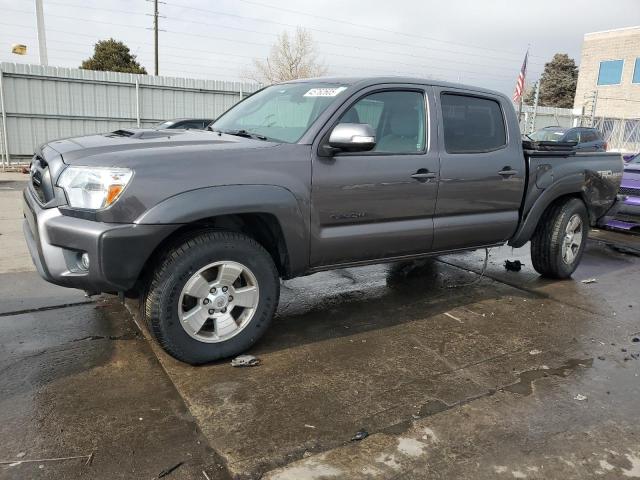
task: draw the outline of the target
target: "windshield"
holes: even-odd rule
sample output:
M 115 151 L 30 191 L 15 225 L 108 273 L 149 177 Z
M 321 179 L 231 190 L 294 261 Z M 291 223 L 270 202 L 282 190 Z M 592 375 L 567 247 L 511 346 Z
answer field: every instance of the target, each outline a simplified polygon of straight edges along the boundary
M 227 112 L 210 126 L 211 130 L 232 133 L 240 132 L 265 137 L 269 140 L 288 143 L 294 143 L 299 140 L 318 117 L 347 87 L 343 85 L 322 83 L 294 83 L 270 86 L 249 97 Z
M 564 130 L 557 130 L 543 129 L 535 132 L 529 135 L 530 138 L 535 141 L 560 141 L 563 136 L 564 136 L 565 132 Z

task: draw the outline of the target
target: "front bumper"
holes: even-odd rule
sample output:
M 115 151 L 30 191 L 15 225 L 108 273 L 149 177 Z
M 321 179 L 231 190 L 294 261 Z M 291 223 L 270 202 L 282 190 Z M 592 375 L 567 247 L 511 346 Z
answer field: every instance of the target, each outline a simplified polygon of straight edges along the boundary
M 126 291 L 133 287 L 149 257 L 162 240 L 180 226 L 176 225 L 146 225 L 102 223 L 63 215 L 58 208 L 42 208 L 36 201 L 28 187 L 23 193 L 23 211 L 24 215 L 23 232 L 33 261 L 39 274 L 47 281 L 62 286 L 98 292 L 109 292 Z M 90 263 L 88 270 L 83 270 L 79 262 L 80 256 L 85 252 L 89 255 Z

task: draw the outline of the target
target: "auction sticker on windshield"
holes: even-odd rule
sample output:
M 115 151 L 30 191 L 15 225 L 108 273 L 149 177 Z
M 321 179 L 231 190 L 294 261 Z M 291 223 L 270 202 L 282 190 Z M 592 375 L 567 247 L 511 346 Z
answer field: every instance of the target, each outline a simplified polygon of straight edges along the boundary
M 341 92 L 347 89 L 343 86 L 342 87 L 326 88 L 313 88 L 307 91 L 304 95 L 306 97 L 333 97 L 337 95 Z

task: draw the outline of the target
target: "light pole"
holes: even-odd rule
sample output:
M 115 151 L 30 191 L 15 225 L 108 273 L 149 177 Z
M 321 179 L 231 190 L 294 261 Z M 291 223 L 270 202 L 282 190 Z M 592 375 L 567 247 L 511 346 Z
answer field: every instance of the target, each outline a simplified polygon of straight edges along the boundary
M 158 40 L 158 20 L 159 16 L 158 7 L 158 0 L 154 0 L 154 15 L 153 13 L 154 21 L 154 55 L 155 71 L 155 75 L 158 76 L 159 74 L 159 63 Z
M 42 0 L 35 0 L 36 6 L 37 32 L 38 39 L 39 45 L 39 50 L 40 64 L 44 66 L 48 65 L 47 49 L 46 44 L 46 37 L 44 21 L 44 17 Z

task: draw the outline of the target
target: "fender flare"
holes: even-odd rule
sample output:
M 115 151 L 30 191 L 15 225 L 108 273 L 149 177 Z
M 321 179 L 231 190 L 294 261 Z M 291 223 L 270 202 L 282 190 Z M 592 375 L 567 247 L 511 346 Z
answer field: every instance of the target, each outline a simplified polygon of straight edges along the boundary
M 283 187 L 271 185 L 227 185 L 204 188 L 188 191 L 163 200 L 136 219 L 135 224 L 173 224 L 183 225 L 193 223 L 216 216 L 249 213 L 261 213 L 274 215 L 280 226 L 289 258 L 289 274 L 297 274 L 306 271 L 309 257 L 308 216 L 303 215 L 299 202 L 291 191 Z
M 584 201 L 584 193 L 585 177 L 584 172 L 580 172 L 562 178 L 544 190 L 542 192 L 525 215 L 523 220 L 513 237 L 509 240 L 508 245 L 517 248 L 521 247 L 529 241 L 533 234 L 542 216 L 549 206 L 559 198 L 568 195 L 574 195 L 579 197 Z M 588 208 L 586 201 L 584 205 Z

